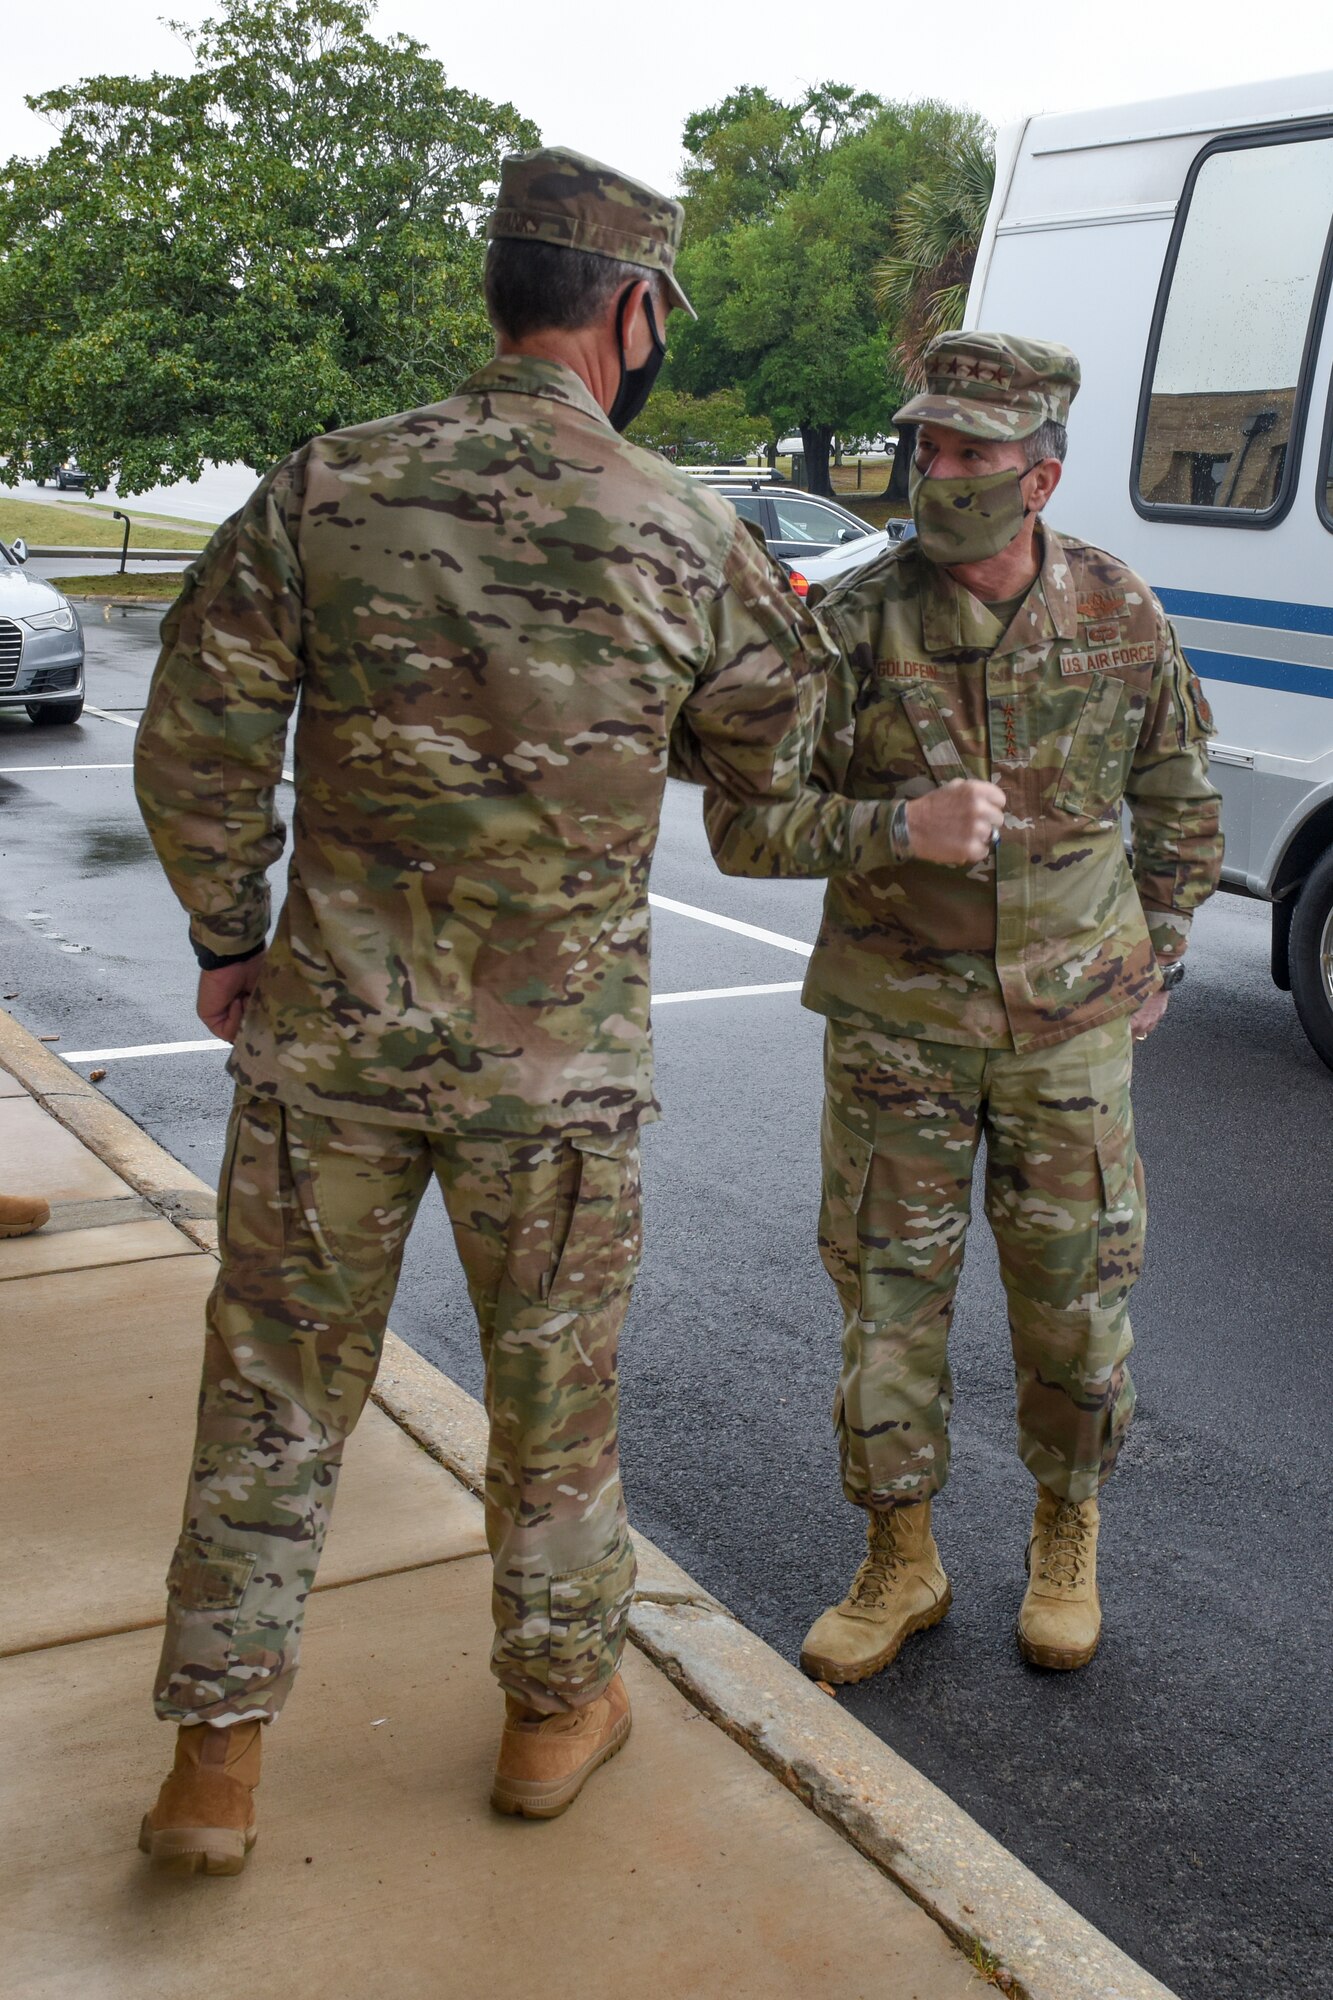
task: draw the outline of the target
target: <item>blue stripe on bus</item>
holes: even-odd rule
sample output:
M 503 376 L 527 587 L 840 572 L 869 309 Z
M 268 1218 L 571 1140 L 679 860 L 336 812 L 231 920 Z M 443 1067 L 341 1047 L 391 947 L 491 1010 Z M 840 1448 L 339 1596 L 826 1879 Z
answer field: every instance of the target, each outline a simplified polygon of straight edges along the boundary
M 1268 628 L 1333 635 L 1333 607 L 1164 588 L 1157 588 L 1156 593 L 1168 614 Z
M 1333 699 L 1333 669 L 1225 653 L 1208 652 L 1188 643 L 1184 649 L 1189 662 L 1201 677 L 1325 698 Z

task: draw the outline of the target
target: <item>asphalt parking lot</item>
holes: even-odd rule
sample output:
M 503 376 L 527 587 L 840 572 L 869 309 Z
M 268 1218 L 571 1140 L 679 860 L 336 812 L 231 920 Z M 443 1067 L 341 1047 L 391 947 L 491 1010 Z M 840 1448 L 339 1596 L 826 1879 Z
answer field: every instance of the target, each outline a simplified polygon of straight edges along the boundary
M 1330 1897 L 1327 1357 L 1333 1318 L 1333 1085 L 1267 974 L 1268 924 L 1261 906 L 1218 897 L 1198 922 L 1189 975 L 1140 1061 L 1135 1095 L 1150 1192 L 1150 1262 L 1135 1302 L 1140 1415 L 1104 1504 L 1102 1575 L 1107 1637 L 1082 1674 L 1044 1677 L 1019 1662 L 1013 1637 L 1032 1484 L 1013 1453 L 1012 1388 L 999 1278 L 983 1224 L 973 1235 L 954 1332 L 955 1473 L 937 1520 L 956 1605 L 884 1675 L 839 1697 L 1184 2000 L 1312 2000 L 1327 1993 Z M 820 1027 L 791 989 L 818 923 L 819 885 L 728 883 L 711 867 L 692 794 L 672 786 L 653 880 L 655 1025 L 664 1122 L 646 1132 L 647 1256 L 625 1335 L 623 1444 L 631 1510 L 642 1527 L 789 1657 L 816 1611 L 839 1596 L 858 1555 L 859 1523 L 838 1492 L 828 1417 L 838 1354 L 838 1312 L 815 1250 Z M 88 1070 L 93 1054 L 199 1041 L 185 928 L 137 820 L 127 765 L 153 655 L 154 618 L 141 612 L 89 626 L 89 714 L 78 727 L 35 731 L 22 716 L 0 719 L 0 990 L 18 1019 Z M 102 1054 L 103 1090 L 197 1172 L 216 1176 L 228 1093 L 220 1053 Z M 481 1376 L 468 1309 L 439 1204 L 431 1198 L 413 1238 L 393 1318 L 396 1331 L 476 1393 Z

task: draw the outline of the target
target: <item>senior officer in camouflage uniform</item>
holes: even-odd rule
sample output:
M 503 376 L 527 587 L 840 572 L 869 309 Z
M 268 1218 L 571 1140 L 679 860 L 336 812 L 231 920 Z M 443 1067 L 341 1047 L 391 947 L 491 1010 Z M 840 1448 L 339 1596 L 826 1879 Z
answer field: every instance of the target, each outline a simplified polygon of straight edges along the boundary
M 843 1603 L 819 1617 L 801 1651 L 805 1670 L 829 1681 L 859 1681 L 890 1662 L 906 1636 L 943 1618 L 951 1593 L 931 1532 L 931 1500 L 948 1477 L 951 1388 L 946 1343 L 969 1217 L 973 1165 L 981 1133 L 987 1140 L 986 1204 L 1006 1286 L 1017 1385 L 1019 1453 L 1039 1484 L 1017 1637 L 1028 1661 L 1068 1669 L 1090 1660 L 1101 1632 L 1095 1570 L 1099 1488 L 1112 1468 L 1133 1409 L 1127 1300 L 1140 1268 L 1145 1212 L 1130 1102 L 1131 1044 L 1154 1027 L 1182 970 L 1191 914 L 1215 889 L 1221 860 L 1218 803 L 1206 771 L 1209 712 L 1162 609 L 1145 583 L 1114 558 L 1040 522 L 1058 480 L 1079 365 L 1064 347 L 980 332 L 940 337 L 928 353 L 926 390 L 898 414 L 920 426 L 911 495 L 917 534 L 835 586 L 817 612 L 843 664 L 831 679 L 813 785 L 862 800 L 892 800 L 895 865 L 834 876 L 804 992 L 805 1004 L 827 1017 L 821 1251 L 845 1311 L 844 1355 L 835 1415 L 846 1497 L 868 1511 L 868 1552 Z M 722 866 L 756 874 L 828 874 L 816 790 L 794 805 L 745 809 L 715 795 L 707 810 Z M 1133 823 L 1132 871 L 1122 843 L 1122 805 Z
M 180 1724 L 175 1765 L 141 1837 L 157 1861 L 234 1873 L 252 1840 L 261 1730 L 287 1696 L 345 1442 L 371 1390 L 407 1231 L 432 1173 L 441 1186 L 481 1331 L 491 1425 L 485 1516 L 494 1563 L 494 1669 L 508 1699 L 493 1801 L 501 1810 L 552 1817 L 629 1732 L 628 1702 L 617 1671 L 634 1577 L 617 1457 L 616 1347 L 639 1252 L 638 1127 L 657 1115 L 651 1076 L 647 884 L 674 725 L 729 798 L 777 801 L 802 785 L 817 731 L 824 655 L 814 628 L 725 502 L 616 435 L 647 397 L 669 309 L 689 306 L 672 273 L 682 213 L 675 203 L 579 155 L 548 151 L 505 163 L 486 269 L 498 356 L 444 403 L 317 439 L 278 467 L 212 540 L 170 616 L 137 751 L 137 795 L 201 961 L 200 1016 L 231 1042 L 236 1095 L 219 1193 L 221 1272 L 209 1306 L 198 1432 L 156 1689 L 157 1713 Z M 295 819 L 288 896 L 271 943 L 265 872 L 284 850 L 275 801 L 288 719 L 295 708 Z M 828 799 L 824 833 L 854 866 L 888 854 L 884 809 Z

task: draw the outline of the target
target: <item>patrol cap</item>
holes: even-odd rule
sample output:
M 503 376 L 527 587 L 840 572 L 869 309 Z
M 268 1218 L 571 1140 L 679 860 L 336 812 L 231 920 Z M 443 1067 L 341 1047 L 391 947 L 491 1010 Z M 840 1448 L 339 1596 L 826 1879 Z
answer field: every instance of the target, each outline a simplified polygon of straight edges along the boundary
M 488 237 L 539 241 L 645 267 L 660 272 L 666 283 L 669 302 L 698 317 L 674 275 L 674 265 L 684 214 L 680 204 L 604 164 L 567 149 L 549 148 L 527 154 L 510 156 L 502 162 L 497 204 L 488 225 Z
M 894 422 L 934 423 L 972 437 L 1013 441 L 1030 436 L 1047 420 L 1064 425 L 1081 379 L 1080 365 L 1072 352 L 1062 345 L 1006 334 L 979 332 L 952 332 L 937 336 L 927 347 L 924 358 L 925 390 L 909 400 L 895 415 Z

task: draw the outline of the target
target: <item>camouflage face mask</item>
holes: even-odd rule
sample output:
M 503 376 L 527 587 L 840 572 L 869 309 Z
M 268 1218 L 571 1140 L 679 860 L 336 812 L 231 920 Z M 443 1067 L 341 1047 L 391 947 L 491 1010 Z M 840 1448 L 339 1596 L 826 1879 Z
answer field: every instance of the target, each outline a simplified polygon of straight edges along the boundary
M 981 562 L 1001 552 L 1020 532 L 1027 510 L 1021 481 L 1025 475 L 1010 468 L 985 476 L 954 478 L 928 477 L 913 465 L 909 479 L 910 505 L 920 547 L 927 558 L 943 567 Z

